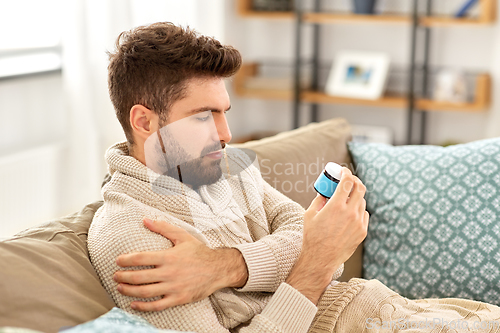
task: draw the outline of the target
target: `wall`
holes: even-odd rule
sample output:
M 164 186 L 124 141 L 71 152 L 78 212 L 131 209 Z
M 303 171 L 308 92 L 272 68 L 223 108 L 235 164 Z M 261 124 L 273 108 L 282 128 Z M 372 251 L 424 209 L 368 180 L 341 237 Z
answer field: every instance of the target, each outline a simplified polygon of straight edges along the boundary
M 63 178 L 59 177 L 63 171 L 64 149 L 64 139 L 67 134 L 67 127 L 68 115 L 65 111 L 62 89 L 62 79 L 60 73 L 19 78 L 0 81 L 0 113 L 1 117 L 0 130 L 0 238 L 6 237 L 32 225 L 43 222 L 61 214 L 64 209 L 61 204 L 63 198 L 61 191 Z
M 28 147 L 53 142 L 59 140 L 66 135 L 67 114 L 65 113 L 62 92 L 62 82 L 60 73 L 26 77 L 22 77 L 0 81 L 0 111 L 2 116 L 0 131 L 0 156 L 16 151 L 22 150 Z
M 493 26 L 473 27 L 441 27 L 432 29 L 431 64 L 437 67 L 461 68 L 468 72 L 489 71 L 495 83 L 500 81 L 500 25 L 496 22 Z M 321 26 L 321 57 L 327 65 L 331 63 L 339 50 L 365 50 L 387 52 L 391 58 L 391 66 L 398 68 L 407 68 L 410 57 L 410 43 L 411 31 L 409 26 L 399 25 L 374 25 L 337 24 Z M 294 23 L 288 20 L 268 20 L 237 17 L 234 1 L 227 1 L 226 25 L 232 29 L 227 29 L 227 41 L 240 49 L 246 62 L 272 59 L 276 62 L 292 64 L 294 48 Z M 464 142 L 500 135 L 500 117 L 497 113 L 500 89 L 494 84 L 492 109 L 482 113 L 430 112 L 428 118 L 427 143 L 438 144 L 445 141 Z M 281 131 L 291 128 L 291 103 L 287 102 L 241 99 L 232 94 L 232 103 L 242 115 L 233 120 L 233 127 L 241 134 L 247 134 L 261 129 Z M 320 105 L 320 120 L 328 119 L 332 117 L 346 117 L 352 124 L 386 126 L 390 127 L 394 134 L 396 143 L 403 143 L 406 138 L 406 110 L 390 108 L 375 108 L 341 105 Z M 385 8 L 390 11 L 404 12 L 409 10 L 411 1 L 395 1 L 388 0 L 379 2 L 379 9 Z M 435 1 L 436 12 L 449 13 L 459 6 L 461 0 Z M 311 28 L 307 26 L 304 30 L 304 39 L 303 58 L 310 56 Z M 346 1 L 327 2 L 336 9 L 348 10 L 350 4 Z M 302 123 L 308 122 L 308 107 L 304 104 L 301 116 Z

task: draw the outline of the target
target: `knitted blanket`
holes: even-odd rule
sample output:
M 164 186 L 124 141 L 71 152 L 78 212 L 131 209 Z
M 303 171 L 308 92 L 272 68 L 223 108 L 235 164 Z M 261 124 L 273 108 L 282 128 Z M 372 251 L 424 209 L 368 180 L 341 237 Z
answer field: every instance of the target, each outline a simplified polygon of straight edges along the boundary
M 308 333 L 318 333 L 335 332 L 339 333 L 364 332 L 406 332 L 410 333 L 421 332 L 437 333 L 452 332 L 466 332 L 487 333 L 500 332 L 500 307 L 476 301 L 455 298 L 410 300 L 399 295 L 376 280 L 351 279 L 348 283 L 341 282 L 326 291 L 318 305 L 318 312 Z

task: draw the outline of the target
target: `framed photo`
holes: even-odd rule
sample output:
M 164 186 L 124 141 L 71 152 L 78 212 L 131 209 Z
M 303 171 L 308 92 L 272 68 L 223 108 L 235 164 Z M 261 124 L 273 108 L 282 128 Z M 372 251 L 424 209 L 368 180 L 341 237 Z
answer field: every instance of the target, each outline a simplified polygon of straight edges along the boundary
M 361 52 L 343 51 L 338 54 L 330 72 L 325 89 L 327 94 L 344 97 L 364 99 L 377 99 L 381 97 L 384 91 L 388 74 L 390 60 L 388 55 L 383 53 Z

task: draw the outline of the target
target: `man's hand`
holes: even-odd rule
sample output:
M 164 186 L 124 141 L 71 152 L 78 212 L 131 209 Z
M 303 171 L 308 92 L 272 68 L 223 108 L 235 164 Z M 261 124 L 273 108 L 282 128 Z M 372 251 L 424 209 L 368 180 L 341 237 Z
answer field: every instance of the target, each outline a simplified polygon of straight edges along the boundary
M 149 302 L 142 302 L 136 301 L 131 303 L 131 308 L 142 311 L 160 311 L 173 306 L 194 302 L 206 298 L 217 290 L 227 287 L 242 287 L 246 282 L 248 275 L 246 264 L 240 252 L 235 249 L 211 249 L 183 229 L 162 221 L 152 221 L 144 218 L 144 223 L 150 230 L 158 233 L 169 239 L 174 244 L 173 248 L 161 251 L 132 253 L 119 256 L 116 261 L 120 267 L 147 266 L 153 266 L 155 268 L 135 271 L 119 271 L 115 273 L 114 280 L 119 283 L 118 291 L 127 296 L 146 298 L 164 296 L 161 300 Z
M 366 210 L 366 203 L 364 199 L 366 188 L 358 178 L 352 175 L 349 169 L 343 167 L 341 180 L 331 199 L 327 203 L 325 198 L 319 195 L 314 199 L 304 215 L 304 230 L 303 247 L 299 258 L 286 281 L 316 304 L 321 296 L 325 288 L 329 284 L 334 273 L 354 252 L 357 246 L 366 238 L 369 216 Z

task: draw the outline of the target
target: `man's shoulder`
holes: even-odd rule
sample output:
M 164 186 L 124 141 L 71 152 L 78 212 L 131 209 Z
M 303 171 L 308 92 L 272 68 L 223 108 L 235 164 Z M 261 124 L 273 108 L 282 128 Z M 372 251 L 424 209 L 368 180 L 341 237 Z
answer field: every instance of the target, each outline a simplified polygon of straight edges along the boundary
M 153 215 L 151 209 L 130 197 L 120 193 L 116 193 L 113 199 L 105 198 L 104 203 L 95 214 L 89 230 L 89 240 L 93 238 L 112 237 L 123 237 L 128 234 L 136 232 L 142 227 L 142 221 L 144 217 L 149 217 Z
M 121 254 L 142 251 L 156 251 L 167 248 L 171 246 L 171 242 L 162 236 L 149 230 L 144 224 L 144 218 L 158 220 L 169 221 L 168 216 L 164 214 L 160 214 L 152 208 L 135 201 L 131 198 L 128 203 L 118 203 L 111 201 L 105 201 L 103 205 L 96 213 L 90 227 L 88 235 L 88 249 L 92 259 L 105 261 L 109 259 L 108 257 L 115 257 Z

